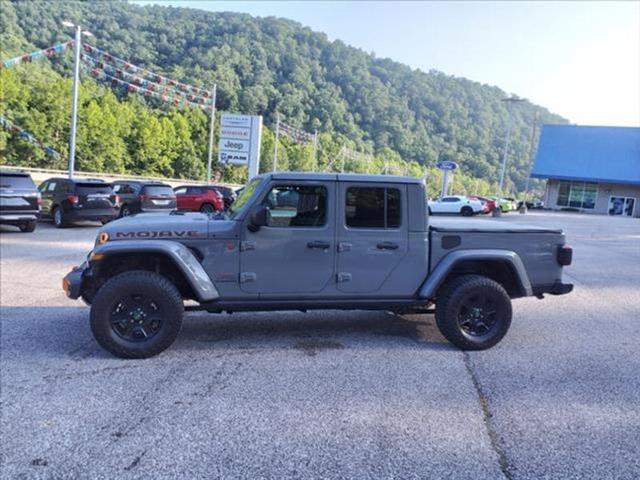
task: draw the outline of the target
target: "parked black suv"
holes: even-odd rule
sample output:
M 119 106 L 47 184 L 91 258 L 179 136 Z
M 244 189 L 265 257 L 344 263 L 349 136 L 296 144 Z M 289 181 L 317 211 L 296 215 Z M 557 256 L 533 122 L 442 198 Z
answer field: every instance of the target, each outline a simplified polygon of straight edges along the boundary
M 100 180 L 88 179 L 51 178 L 43 182 L 38 188 L 42 196 L 42 217 L 53 218 L 55 226 L 59 228 L 65 227 L 75 221 L 100 221 L 104 224 L 117 217 L 119 210 L 119 199 L 111 185 Z
M 226 211 L 237 197 L 236 192 L 231 188 L 226 186 L 216 185 L 210 185 L 214 188 L 223 196 L 224 208 Z
M 36 227 L 36 222 L 40 212 L 41 197 L 31 177 L 28 173 L 13 171 L 0 171 L 0 224 L 17 226 L 23 232 L 33 232 Z
M 130 181 L 117 181 L 113 183 L 114 190 L 119 196 L 121 201 L 120 216 L 123 217 L 142 212 L 169 212 L 177 209 L 176 196 L 171 186 L 160 182 Z

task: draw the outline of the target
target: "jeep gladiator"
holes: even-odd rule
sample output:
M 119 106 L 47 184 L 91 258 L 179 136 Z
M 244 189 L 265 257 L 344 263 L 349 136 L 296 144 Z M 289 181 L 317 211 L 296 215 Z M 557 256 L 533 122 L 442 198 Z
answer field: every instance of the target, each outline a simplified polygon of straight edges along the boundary
M 144 358 L 157 354 L 171 345 L 180 331 L 184 310 L 201 309 L 213 313 L 247 311 L 328 309 L 359 309 L 434 313 L 439 329 L 448 340 L 461 349 L 487 349 L 502 340 L 512 322 L 511 298 L 569 293 L 573 286 L 562 282 L 563 266 L 571 264 L 572 252 L 560 230 L 514 225 L 495 220 L 444 220 L 430 226 L 424 181 L 418 178 L 346 174 L 272 173 L 254 177 L 225 214 L 216 216 L 199 213 L 143 214 L 117 220 L 101 228 L 92 251 L 82 265 L 73 269 L 63 280 L 63 288 L 71 299 L 81 298 L 91 306 L 90 325 L 97 342 L 117 357 Z

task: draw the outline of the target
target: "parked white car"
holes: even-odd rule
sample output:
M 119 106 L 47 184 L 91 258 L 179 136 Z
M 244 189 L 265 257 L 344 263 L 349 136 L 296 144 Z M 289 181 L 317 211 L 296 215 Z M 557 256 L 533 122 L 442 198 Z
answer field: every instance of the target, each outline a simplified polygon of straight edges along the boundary
M 471 216 L 478 213 L 482 213 L 483 209 L 482 202 L 476 199 L 471 199 L 465 196 L 446 196 L 433 201 L 431 200 L 428 201 L 428 207 L 429 213 L 441 213 L 460 214 L 466 216 Z

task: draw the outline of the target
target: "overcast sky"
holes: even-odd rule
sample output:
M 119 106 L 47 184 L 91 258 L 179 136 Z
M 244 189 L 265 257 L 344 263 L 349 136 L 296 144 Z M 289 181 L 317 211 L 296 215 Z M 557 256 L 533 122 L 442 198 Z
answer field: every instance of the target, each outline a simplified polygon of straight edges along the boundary
M 329 36 L 382 57 L 388 57 L 426 71 L 433 69 L 493 85 L 542 105 L 578 124 L 640 126 L 640 1 L 618 2 L 429 2 L 263 1 L 223 1 L 171 0 L 135 2 L 165 4 L 209 10 L 245 12 L 257 16 L 277 16 L 295 20 Z

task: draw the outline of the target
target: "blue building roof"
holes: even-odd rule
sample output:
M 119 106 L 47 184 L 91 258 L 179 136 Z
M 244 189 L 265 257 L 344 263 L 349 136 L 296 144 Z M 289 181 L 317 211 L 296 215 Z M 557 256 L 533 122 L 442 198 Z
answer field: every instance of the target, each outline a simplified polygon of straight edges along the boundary
M 532 174 L 532 177 L 601 182 L 640 184 L 640 128 L 632 127 L 614 127 L 559 125 L 543 125 Z

